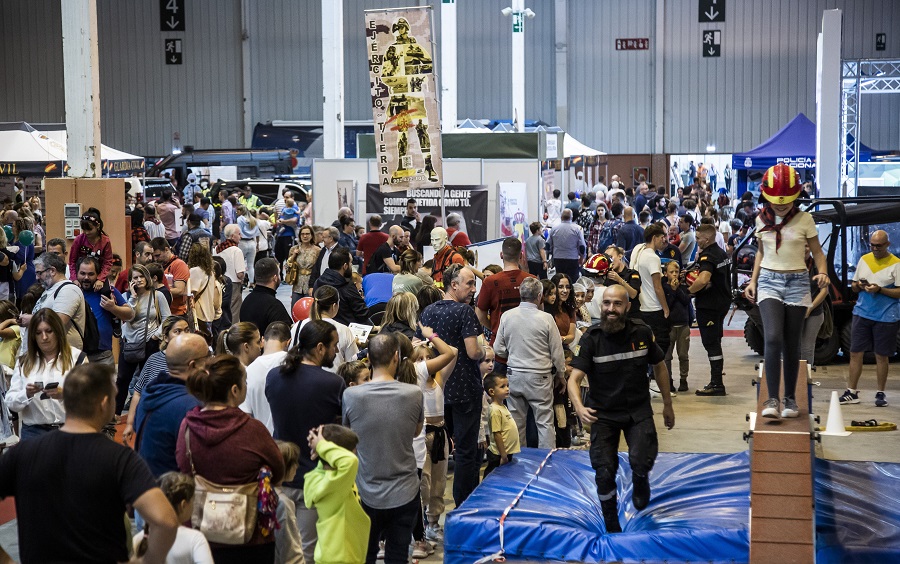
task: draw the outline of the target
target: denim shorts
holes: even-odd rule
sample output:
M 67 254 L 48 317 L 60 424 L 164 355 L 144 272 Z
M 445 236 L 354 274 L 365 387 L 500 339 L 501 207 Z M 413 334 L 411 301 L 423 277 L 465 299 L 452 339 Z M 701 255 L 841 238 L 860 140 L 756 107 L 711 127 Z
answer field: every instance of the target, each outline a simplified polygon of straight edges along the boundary
M 775 299 L 787 305 L 808 307 L 812 302 L 809 272 L 779 272 L 766 269 L 762 269 L 757 282 L 757 303 L 767 299 Z

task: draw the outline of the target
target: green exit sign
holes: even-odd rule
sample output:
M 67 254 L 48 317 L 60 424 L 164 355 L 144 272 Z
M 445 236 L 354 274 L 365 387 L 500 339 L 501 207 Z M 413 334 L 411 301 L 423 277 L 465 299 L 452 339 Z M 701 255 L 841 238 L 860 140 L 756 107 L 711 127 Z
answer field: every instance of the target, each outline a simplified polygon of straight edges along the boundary
M 513 14 L 513 20 L 512 31 L 515 33 L 519 33 L 524 31 L 524 13 L 518 12 Z

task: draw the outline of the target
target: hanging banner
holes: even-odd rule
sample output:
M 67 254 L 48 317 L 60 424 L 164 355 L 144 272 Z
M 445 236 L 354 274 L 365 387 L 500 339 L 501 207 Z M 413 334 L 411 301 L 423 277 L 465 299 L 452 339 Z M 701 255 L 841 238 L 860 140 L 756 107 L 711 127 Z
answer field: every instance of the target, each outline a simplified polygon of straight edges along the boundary
M 433 70 L 433 50 L 430 6 L 393 10 L 365 10 L 365 20 L 379 180 L 380 189 L 386 193 L 418 188 L 438 187 L 442 181 L 440 119 L 438 110 L 436 86 Z
M 519 182 L 499 182 L 499 200 L 501 237 L 517 237 L 524 243 L 526 238 L 530 235 L 528 227 L 527 210 L 527 184 Z
M 367 218 L 374 214 L 381 215 L 383 222 L 383 231 L 392 225 L 399 225 L 406 212 L 406 204 L 409 197 L 417 200 L 417 210 L 422 217 L 429 215 L 441 218 L 441 188 L 418 189 L 388 194 L 381 191 L 379 185 L 370 183 L 366 185 L 366 206 Z M 445 205 L 447 214 L 455 213 L 460 215 L 462 219 L 460 227 L 461 231 L 467 234 L 472 243 L 487 241 L 487 185 L 450 185 L 444 187 L 446 200 Z M 444 223 L 439 220 L 438 224 Z

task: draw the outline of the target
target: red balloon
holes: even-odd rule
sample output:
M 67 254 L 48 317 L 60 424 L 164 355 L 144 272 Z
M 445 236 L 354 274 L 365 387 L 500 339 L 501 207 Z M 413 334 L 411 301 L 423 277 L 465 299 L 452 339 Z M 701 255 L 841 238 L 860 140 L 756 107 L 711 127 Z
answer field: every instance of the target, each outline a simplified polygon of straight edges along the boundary
M 295 322 L 302 321 L 308 318 L 310 310 L 314 300 L 312 297 L 303 297 L 296 302 L 292 308 L 292 317 Z

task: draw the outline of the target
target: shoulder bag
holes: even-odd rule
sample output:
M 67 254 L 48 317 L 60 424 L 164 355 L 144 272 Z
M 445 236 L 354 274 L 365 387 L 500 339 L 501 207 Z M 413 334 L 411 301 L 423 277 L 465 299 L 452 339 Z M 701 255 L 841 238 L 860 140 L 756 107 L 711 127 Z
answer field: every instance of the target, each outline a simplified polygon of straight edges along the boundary
M 126 341 L 123 346 L 123 356 L 125 361 L 132 364 L 141 364 L 146 358 L 146 345 L 149 338 L 148 330 L 151 301 L 155 302 L 155 290 L 152 290 L 148 295 L 147 311 L 145 316 L 144 333 L 143 339 L 139 341 Z M 139 301 L 136 305 L 139 306 Z
M 185 429 L 185 445 L 195 483 L 195 492 L 192 517 L 192 526 L 203 533 L 208 541 L 228 545 L 245 545 L 252 537 L 257 525 L 257 508 L 259 485 L 258 481 L 237 485 L 222 485 L 211 482 L 196 473 L 190 446 L 190 428 Z

